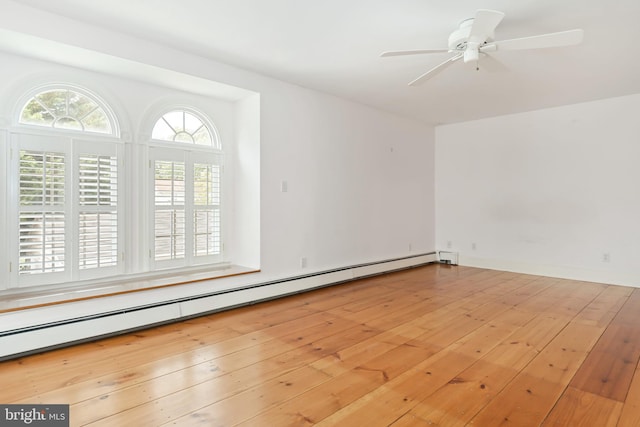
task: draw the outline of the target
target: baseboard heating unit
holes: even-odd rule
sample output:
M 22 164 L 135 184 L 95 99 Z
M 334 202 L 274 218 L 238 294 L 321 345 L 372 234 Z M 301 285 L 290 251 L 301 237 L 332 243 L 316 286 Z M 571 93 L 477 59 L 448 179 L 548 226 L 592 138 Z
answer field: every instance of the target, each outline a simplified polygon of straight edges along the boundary
M 369 276 L 430 264 L 438 261 L 437 253 L 433 252 L 377 262 L 356 265 L 244 286 L 232 289 L 218 291 L 127 308 L 74 317 L 73 310 L 63 308 L 64 304 L 54 306 L 20 310 L 17 314 L 25 318 L 34 318 L 28 313 L 32 310 L 38 310 L 38 321 L 16 327 L 14 323 L 6 321 L 16 312 L 0 313 L 0 329 L 4 326 L 5 330 L 0 330 L 0 361 L 15 358 L 34 353 L 142 329 L 157 325 L 173 322 L 302 292 L 346 282 Z M 58 318 L 47 320 L 47 309 L 57 309 Z M 60 310 L 66 311 L 64 318 L 59 317 Z
M 453 265 L 458 265 L 458 252 L 438 251 L 438 261 L 441 263 Z

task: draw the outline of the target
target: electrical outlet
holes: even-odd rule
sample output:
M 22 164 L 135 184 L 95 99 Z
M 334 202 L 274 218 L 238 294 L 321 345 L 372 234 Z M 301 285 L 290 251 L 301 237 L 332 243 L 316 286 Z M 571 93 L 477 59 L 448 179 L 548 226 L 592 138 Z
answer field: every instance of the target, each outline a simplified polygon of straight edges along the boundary
M 302 268 L 306 268 L 307 266 L 307 258 L 305 257 L 301 257 L 300 260 L 300 267 Z
M 471 249 L 475 251 L 477 248 L 476 244 L 475 242 L 471 244 Z
M 448 248 L 446 249 L 451 249 L 452 247 L 452 241 L 447 241 L 446 247 Z
M 280 191 L 284 193 L 284 192 L 288 192 L 288 185 L 287 181 L 283 181 L 285 180 L 281 181 L 280 190 Z
M 603 262 L 608 263 L 610 262 L 610 253 L 606 252 L 604 254 L 603 252 L 602 260 Z

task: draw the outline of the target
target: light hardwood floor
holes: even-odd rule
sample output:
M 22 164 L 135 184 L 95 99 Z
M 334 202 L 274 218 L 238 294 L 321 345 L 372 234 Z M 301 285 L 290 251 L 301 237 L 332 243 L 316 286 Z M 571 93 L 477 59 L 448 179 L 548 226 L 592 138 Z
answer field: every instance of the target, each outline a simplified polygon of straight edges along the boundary
M 200 425 L 207 426 L 286 426 L 290 425 L 351 426 L 640 426 L 640 289 L 461 267 L 432 265 L 366 279 L 143 331 L 6 362 L 0 364 L 0 403 L 71 403 L 71 425 L 112 426 Z

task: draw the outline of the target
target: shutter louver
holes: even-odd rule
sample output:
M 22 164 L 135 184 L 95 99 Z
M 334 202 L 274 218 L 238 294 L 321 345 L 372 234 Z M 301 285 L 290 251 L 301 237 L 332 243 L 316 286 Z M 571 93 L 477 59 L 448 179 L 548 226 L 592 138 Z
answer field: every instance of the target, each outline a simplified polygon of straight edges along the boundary
M 79 268 L 83 269 L 116 266 L 118 261 L 117 192 L 117 162 L 115 156 L 81 155 L 79 159 L 79 240 L 78 244 L 79 256 Z
M 216 255 L 221 253 L 220 203 L 220 184 L 221 174 L 219 165 L 205 164 L 196 163 L 194 166 L 194 256 Z
M 154 185 L 155 197 L 155 261 L 180 259 L 185 258 L 185 162 L 163 161 L 156 161 Z
M 19 199 L 20 203 L 19 222 L 19 274 L 27 274 L 48 273 L 65 271 L 65 162 L 64 153 L 25 150 L 21 150 L 19 165 Z

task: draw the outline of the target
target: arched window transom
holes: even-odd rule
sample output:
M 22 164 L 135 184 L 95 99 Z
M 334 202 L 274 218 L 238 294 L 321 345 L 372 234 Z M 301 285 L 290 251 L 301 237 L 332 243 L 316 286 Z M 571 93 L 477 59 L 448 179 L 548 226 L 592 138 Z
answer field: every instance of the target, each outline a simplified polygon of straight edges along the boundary
M 206 124 L 205 120 L 195 113 L 183 109 L 170 111 L 166 113 L 156 121 L 152 133 L 152 139 L 157 140 L 201 145 L 210 147 L 220 149 L 220 144 L 213 130 Z
M 39 92 L 29 100 L 21 110 L 19 122 L 23 124 L 55 128 L 59 129 L 110 134 L 115 134 L 115 127 L 110 116 L 98 100 L 85 93 L 69 88 L 52 88 Z

